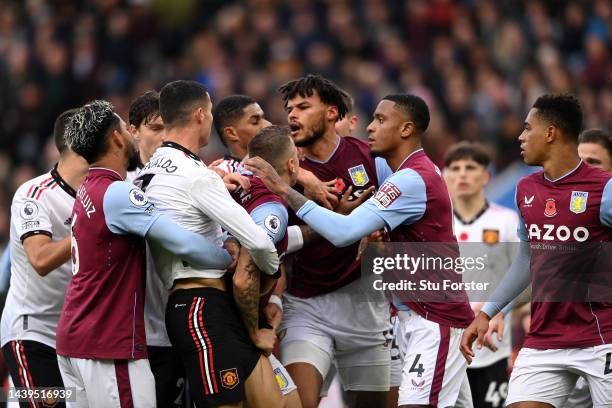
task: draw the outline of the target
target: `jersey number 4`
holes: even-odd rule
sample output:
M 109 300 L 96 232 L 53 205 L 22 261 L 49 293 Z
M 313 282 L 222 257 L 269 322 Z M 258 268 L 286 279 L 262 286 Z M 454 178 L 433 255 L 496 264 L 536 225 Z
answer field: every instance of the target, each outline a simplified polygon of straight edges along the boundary
M 604 368 L 604 375 L 608 375 L 608 374 L 612 373 L 612 352 L 606 354 L 606 362 Z
M 417 373 L 417 377 L 422 377 L 423 374 L 425 370 L 422 363 L 419 364 L 419 359 L 420 361 L 421 354 L 417 354 L 409 371 L 411 374 L 411 372 L 415 372 Z

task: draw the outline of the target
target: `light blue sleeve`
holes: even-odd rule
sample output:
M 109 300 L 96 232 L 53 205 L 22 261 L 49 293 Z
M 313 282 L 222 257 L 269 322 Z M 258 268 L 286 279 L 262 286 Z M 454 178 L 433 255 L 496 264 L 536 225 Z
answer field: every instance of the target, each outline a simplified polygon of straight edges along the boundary
M 421 219 L 425 212 L 426 207 L 427 197 L 425 182 L 419 174 L 411 169 L 405 169 L 397 172 L 391 176 L 381 185 L 376 194 L 367 200 L 362 206 L 372 212 L 382 219 L 387 227 L 391 230 L 402 224 L 411 224 Z
M 505 307 L 525 290 L 529 285 L 531 281 L 530 264 L 530 244 L 527 242 L 520 242 L 518 252 L 510 267 L 509 271 L 505 275 L 491 297 L 492 301 L 487 301 L 481 310 L 491 318 L 504 309 L 504 314 L 510 309 Z
M 298 210 L 297 215 L 318 233 L 337 247 L 342 247 L 347 246 L 357 241 L 375 231 L 382 229 L 384 226 L 384 221 L 369 210 L 364 207 L 365 203 L 353 210 L 351 214 L 347 216 L 335 213 L 325 208 L 319 206 L 312 201 L 309 201 Z
M 378 186 L 382 185 L 386 180 L 388 178 L 393 174 L 393 170 L 390 167 L 385 159 L 381 157 L 376 157 L 375 159 L 376 173 L 378 182 Z
M 527 232 L 524 220 L 521 213 L 519 203 L 517 199 L 517 194 L 518 190 L 515 190 L 515 203 L 517 207 L 518 220 L 517 231 L 517 235 L 521 242 L 522 241 L 527 242 L 529 241 Z
M 11 259 L 10 242 L 5 249 L 2 255 L 0 262 L 0 293 L 6 293 L 9 287 L 11 272 Z
M 256 224 L 266 231 L 268 235 L 275 244 L 281 240 L 285 236 L 288 222 L 288 213 L 286 208 L 278 202 L 269 202 L 260 205 L 253 210 L 250 214 Z
M 601 202 L 600 207 L 600 220 L 602 224 L 608 227 L 612 227 L 612 177 L 607 183 L 603 190 Z
M 114 234 L 133 234 L 144 237 L 150 227 L 160 214 L 157 211 L 153 203 L 150 203 L 144 192 L 129 182 L 121 181 L 116 181 L 109 186 L 104 196 L 103 205 L 104 214 L 107 226 Z

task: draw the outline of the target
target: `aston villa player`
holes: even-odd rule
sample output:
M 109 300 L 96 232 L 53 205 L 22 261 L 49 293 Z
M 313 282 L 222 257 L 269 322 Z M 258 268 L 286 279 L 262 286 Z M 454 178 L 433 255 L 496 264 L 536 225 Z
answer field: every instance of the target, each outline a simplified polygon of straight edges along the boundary
M 524 163 L 543 166 L 543 170 L 523 178 L 517 185 L 516 202 L 520 215 L 518 233 L 522 242 L 518 254 L 508 272 L 493 295 L 493 301 L 487 303 L 464 334 L 461 349 L 468 362 L 475 356 L 470 346 L 477 337 L 480 348 L 490 320 L 531 283 L 544 287 L 550 277 L 563 272 L 559 269 L 550 271 L 551 255 L 535 249 L 549 243 L 607 243 L 612 237 L 612 190 L 611 174 L 587 165 L 579 159 L 577 148 L 578 137 L 582 123 L 582 111 L 577 98 L 567 95 L 545 95 L 537 99 L 527 116 L 524 129 L 519 137 Z M 530 329 L 512 372 L 506 403 L 513 408 L 562 407 L 580 375 L 589 383 L 594 407 L 609 407 L 612 400 L 612 308 L 611 303 L 585 302 L 541 302 L 536 299 L 531 302 L 532 317 Z M 588 280 L 591 276 L 581 275 L 581 279 Z M 549 291 L 557 291 L 556 287 L 548 287 Z

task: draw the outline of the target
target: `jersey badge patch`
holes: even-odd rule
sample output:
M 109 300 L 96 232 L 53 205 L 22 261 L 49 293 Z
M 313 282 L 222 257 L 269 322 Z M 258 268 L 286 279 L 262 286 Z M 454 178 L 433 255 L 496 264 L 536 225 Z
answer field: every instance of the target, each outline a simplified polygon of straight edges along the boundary
M 348 171 L 354 185 L 359 187 L 363 187 L 369 182 L 369 178 L 366 172 L 364 165 L 360 163 L 360 165 L 353 167 L 349 168 Z
M 528 198 L 527 196 L 524 196 L 524 207 L 531 207 L 534 199 L 534 195 L 533 195 Z
M 220 376 L 222 385 L 224 388 L 231 389 L 235 388 L 239 383 L 238 373 L 236 368 L 229 369 L 220 371 Z
M 570 211 L 576 214 L 582 213 L 586 211 L 587 200 L 588 196 L 588 192 L 576 191 L 572 191 L 570 203 Z
M 482 239 L 483 243 L 491 245 L 497 244 L 499 241 L 499 230 L 491 229 L 484 229 L 483 232 Z
M 278 233 L 280 230 L 281 222 L 278 216 L 274 215 L 275 214 L 270 214 L 265 218 L 264 223 L 265 228 L 269 231 L 274 234 Z
M 129 196 L 130 201 L 136 206 L 140 207 L 144 206 L 148 203 L 148 199 L 142 190 L 135 188 L 130 191 Z
M 33 201 L 25 201 L 21 208 L 20 212 L 21 216 L 24 220 L 30 220 L 36 218 L 39 212 L 39 209 L 37 203 Z
M 281 390 L 285 389 L 289 384 L 289 383 L 286 377 L 280 368 L 275 368 L 277 369 L 274 369 L 275 378 Z
M 382 185 L 376 193 L 373 199 L 374 204 L 380 209 L 384 209 L 388 208 L 391 204 L 401 196 L 401 191 L 391 182 L 387 181 Z
M 546 200 L 546 201 L 544 213 L 545 216 L 549 217 L 553 217 L 557 214 L 556 203 L 555 199 L 550 198 Z

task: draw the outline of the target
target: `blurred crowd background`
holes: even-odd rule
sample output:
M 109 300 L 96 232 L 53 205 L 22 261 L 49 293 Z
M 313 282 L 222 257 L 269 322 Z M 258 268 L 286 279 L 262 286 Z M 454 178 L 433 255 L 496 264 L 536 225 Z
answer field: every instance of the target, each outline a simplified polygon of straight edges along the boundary
M 220 0 L 47 0 L 3 0 L 0 9 L 0 190 L 0 243 L 8 239 L 10 200 L 17 185 L 49 168 L 55 159 L 54 149 L 48 142 L 54 119 L 62 111 L 98 97 L 111 100 L 126 120 L 131 99 L 149 88 L 158 89 L 169 80 L 190 78 L 203 82 L 210 90 L 214 101 L 233 93 L 247 93 L 259 101 L 272 122 L 287 123 L 276 88 L 284 82 L 307 73 L 319 73 L 334 80 L 353 95 L 360 120 L 357 136 L 365 137 L 365 127 L 379 98 L 389 93 L 408 92 L 424 96 L 432 111 L 432 121 L 427 136 L 427 151 L 438 163 L 447 146 L 458 140 L 479 140 L 489 144 L 495 157 L 493 172 L 501 172 L 520 157 L 518 143 L 524 116 L 537 96 L 546 92 L 571 92 L 579 96 L 585 112 L 585 127 L 612 127 L 612 72 L 611 65 L 612 3 L 608 0 L 577 1 L 487 0 L 252 0 L 242 1 Z M 215 137 L 213 145 L 203 151 L 206 160 L 216 159 L 224 152 Z

